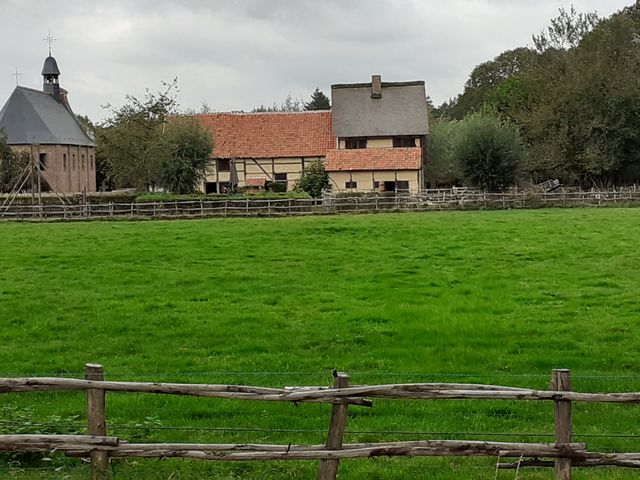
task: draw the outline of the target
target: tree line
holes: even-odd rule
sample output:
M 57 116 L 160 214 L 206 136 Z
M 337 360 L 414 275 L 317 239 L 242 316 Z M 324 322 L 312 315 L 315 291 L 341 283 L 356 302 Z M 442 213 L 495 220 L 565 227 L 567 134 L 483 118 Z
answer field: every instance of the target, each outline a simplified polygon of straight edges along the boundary
M 502 190 L 518 183 L 534 184 L 557 178 L 565 185 L 605 188 L 613 185 L 632 184 L 640 181 L 640 19 L 640 6 L 634 4 L 604 19 L 593 13 L 579 13 L 572 7 L 568 10 L 562 9 L 545 30 L 532 37 L 533 46 L 506 51 L 490 61 L 478 65 L 471 73 L 462 94 L 430 110 L 431 125 L 426 180 L 432 186 L 463 184 L 494 190 Z

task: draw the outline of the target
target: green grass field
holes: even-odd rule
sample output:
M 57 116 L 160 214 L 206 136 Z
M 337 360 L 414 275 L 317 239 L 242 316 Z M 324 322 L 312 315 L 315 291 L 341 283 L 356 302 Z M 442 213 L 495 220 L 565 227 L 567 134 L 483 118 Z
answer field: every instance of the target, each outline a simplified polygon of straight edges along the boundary
M 243 219 L 130 223 L 0 224 L 0 376 L 80 376 L 85 362 L 103 363 L 108 379 L 263 385 L 329 385 L 332 368 L 348 371 L 354 384 L 435 381 L 476 382 L 547 388 L 552 368 L 572 368 L 576 391 L 640 391 L 640 281 L 640 209 L 575 209 L 524 211 L 469 212 L 269 219 Z M 109 394 L 107 407 L 110 433 L 132 440 L 208 442 L 323 443 L 331 407 L 324 405 L 287 405 L 143 395 Z M 372 409 L 350 408 L 348 442 L 433 439 L 487 439 L 507 441 L 553 441 L 553 406 L 549 403 L 466 401 L 376 401 Z M 204 463 L 193 461 L 132 461 L 116 461 L 112 466 L 113 478 L 197 478 L 252 479 L 315 478 L 316 463 Z M 85 399 L 81 393 L 0 395 L 0 432 L 84 432 Z M 342 479 L 495 479 L 495 459 L 398 459 L 345 460 L 341 467 Z M 640 412 L 636 406 L 578 405 L 574 413 L 576 440 L 587 442 L 592 450 L 640 452 Z M 87 478 L 87 465 L 55 456 L 50 460 L 4 458 L 0 463 L 0 478 Z M 577 470 L 577 479 L 615 479 L 640 478 L 633 470 Z M 518 479 L 551 479 L 552 471 L 520 471 Z M 497 479 L 514 479 L 514 471 L 499 472 Z

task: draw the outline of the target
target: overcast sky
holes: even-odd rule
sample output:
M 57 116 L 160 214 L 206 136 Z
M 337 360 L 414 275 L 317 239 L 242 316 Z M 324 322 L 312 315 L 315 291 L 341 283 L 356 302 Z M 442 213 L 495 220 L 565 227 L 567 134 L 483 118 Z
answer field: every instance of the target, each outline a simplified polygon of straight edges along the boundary
M 61 71 L 61 85 L 68 90 L 73 109 L 98 121 L 105 116 L 104 104 L 122 105 L 125 94 L 142 95 L 145 89 L 158 90 L 162 82 L 178 77 L 180 106 L 198 109 L 203 101 L 217 111 L 248 110 L 257 105 L 282 101 L 289 94 L 306 99 L 317 86 L 329 95 L 331 83 L 368 82 L 372 73 L 380 73 L 386 81 L 426 80 L 428 93 L 438 104 L 460 92 L 472 68 L 508 49 L 530 44 L 531 35 L 543 29 L 562 6 L 574 5 L 580 11 L 598 11 L 603 17 L 635 2 L 631 0 L 225 0 L 91 0 L 0 0 L 0 104 L 4 103 L 15 86 L 15 69 L 24 74 L 18 78 L 22 86 L 41 88 L 42 80 L 40 73 L 47 50 L 46 38 L 49 27 L 56 40 L 52 47 Z

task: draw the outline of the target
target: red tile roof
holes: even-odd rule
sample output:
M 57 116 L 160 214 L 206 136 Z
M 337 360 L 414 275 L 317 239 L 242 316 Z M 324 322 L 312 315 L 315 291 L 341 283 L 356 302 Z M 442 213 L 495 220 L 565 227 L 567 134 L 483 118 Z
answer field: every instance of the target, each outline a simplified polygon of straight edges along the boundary
M 327 172 L 346 171 L 365 171 L 388 170 L 420 170 L 422 167 L 422 149 L 418 147 L 410 148 L 379 148 L 357 149 L 335 149 L 327 151 L 326 158 L 325 168 Z
M 308 112 L 262 113 L 222 113 L 193 116 L 199 122 L 213 134 L 214 145 L 213 158 L 262 158 L 323 157 L 328 149 L 335 147 L 335 141 L 332 135 L 332 115 L 330 111 L 310 111 Z

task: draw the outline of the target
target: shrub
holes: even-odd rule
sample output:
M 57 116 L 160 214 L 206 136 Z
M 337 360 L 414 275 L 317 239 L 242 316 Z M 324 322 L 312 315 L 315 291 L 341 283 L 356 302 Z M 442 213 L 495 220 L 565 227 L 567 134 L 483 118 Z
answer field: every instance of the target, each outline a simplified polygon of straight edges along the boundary
M 299 182 L 296 187 L 296 190 L 307 192 L 311 197 L 316 198 L 321 196 L 323 190 L 329 186 L 329 177 L 321 160 L 318 160 L 307 165 L 303 172 Z
M 518 169 L 524 157 L 524 152 L 518 131 L 512 126 L 503 122 L 498 118 L 485 114 L 473 114 L 465 119 L 461 124 L 453 149 L 454 155 L 460 163 L 464 179 L 469 185 L 489 191 L 503 191 L 515 183 Z

